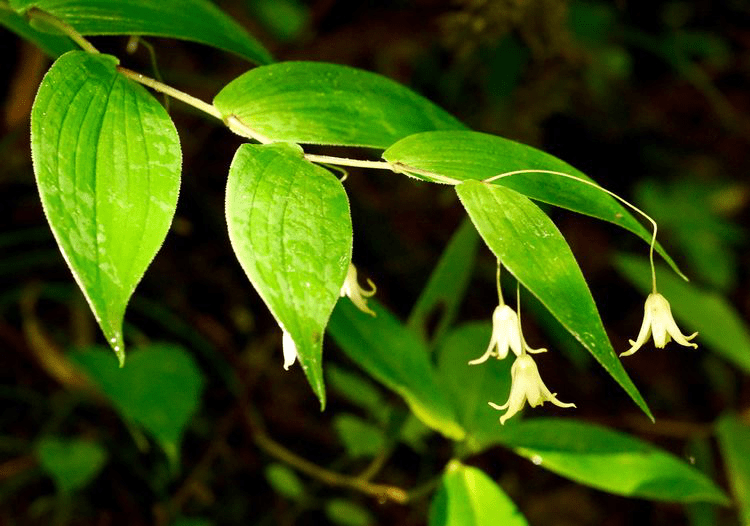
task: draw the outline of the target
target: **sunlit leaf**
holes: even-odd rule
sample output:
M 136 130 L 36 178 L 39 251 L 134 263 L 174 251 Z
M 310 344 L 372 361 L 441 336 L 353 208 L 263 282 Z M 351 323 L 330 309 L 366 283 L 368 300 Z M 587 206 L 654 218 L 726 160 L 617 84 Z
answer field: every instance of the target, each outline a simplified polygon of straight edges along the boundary
M 391 146 L 383 154 L 384 159 L 406 173 L 422 179 L 455 184 L 468 180 L 483 180 L 499 175 L 521 170 L 543 170 L 559 172 L 592 182 L 588 176 L 558 158 L 529 146 L 497 136 L 470 131 L 435 131 L 412 135 Z M 651 241 L 651 232 L 635 219 L 629 209 L 601 190 L 574 179 L 546 173 L 520 173 L 495 180 L 493 184 L 510 188 L 530 198 L 610 222 L 634 233 L 647 242 Z M 679 269 L 661 247 L 657 245 L 657 250 L 679 274 Z
M 138 283 L 164 240 L 174 215 L 180 185 L 181 153 L 177 132 L 165 109 L 141 86 L 117 74 L 115 57 L 72 51 L 59 58 L 44 78 L 37 94 L 31 114 L 31 135 L 33 166 L 45 214 L 64 257 L 90 305 L 101 328 L 122 363 L 125 359 L 122 326 L 126 306 Z
M 727 505 L 728 499 L 718 486 L 701 472 L 673 455 L 637 438 L 606 428 L 568 418 L 538 418 L 524 421 L 510 427 L 500 435 L 500 442 L 534 463 L 579 483 L 619 495 L 657 500 L 681 502 L 712 502 Z
M 249 279 L 276 319 L 282 329 L 289 333 L 295 344 L 300 363 L 321 405 L 325 407 L 325 392 L 322 368 L 322 347 L 323 333 L 339 294 L 351 259 L 352 243 L 352 229 L 347 196 L 339 180 L 328 171 L 304 160 L 300 147 L 284 144 L 264 146 L 245 144 L 238 149 L 230 169 L 227 187 L 226 214 L 232 248 Z
M 455 460 L 449 463 L 443 476 L 442 485 L 436 494 L 430 507 L 429 526 L 527 526 L 527 521 L 508 496 L 490 477 L 478 468 L 464 465 Z
M 255 63 L 264 64 L 272 61 L 269 52 L 239 24 L 208 0 L 10 0 L 10 5 L 19 12 L 23 13 L 34 7 L 51 14 L 69 24 L 78 32 L 84 35 L 142 35 L 183 39 L 201 43 L 236 53 Z
M 464 129 L 463 125 L 446 112 L 407 88 L 383 76 L 346 66 L 314 62 L 285 62 L 253 69 L 232 81 L 215 97 L 214 104 L 225 117 L 234 116 L 257 133 L 273 141 L 379 147 L 384 148 L 404 137 L 422 131 L 444 129 Z
M 565 239 L 549 218 L 529 199 L 509 188 L 476 181 L 466 181 L 455 187 L 460 199 L 482 237 L 498 259 L 555 317 L 594 357 L 623 388 L 643 411 L 651 418 L 651 412 L 615 354 L 598 313 L 596 306 L 580 269 Z

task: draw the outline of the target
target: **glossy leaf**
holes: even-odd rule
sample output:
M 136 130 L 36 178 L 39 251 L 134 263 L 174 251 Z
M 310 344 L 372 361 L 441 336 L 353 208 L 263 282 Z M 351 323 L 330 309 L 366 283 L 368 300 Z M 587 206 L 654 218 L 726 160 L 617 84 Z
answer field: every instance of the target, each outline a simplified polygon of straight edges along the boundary
M 234 116 L 257 133 L 272 141 L 378 147 L 383 149 L 404 137 L 422 131 L 441 129 L 464 129 L 463 125 L 449 114 L 418 94 L 387 78 L 370 72 L 340 65 L 312 62 L 285 62 L 253 69 L 232 81 L 215 97 L 214 104 L 225 117 Z
M 492 479 L 480 469 L 462 464 L 455 460 L 449 463 L 443 476 L 442 485 L 431 502 L 429 517 L 429 526 L 527 526 L 527 521 L 512 501 Z
M 444 333 L 455 319 L 460 303 L 464 296 L 473 270 L 479 239 L 475 228 L 469 220 L 465 220 L 455 232 L 423 289 L 409 316 L 407 326 L 417 331 L 426 339 L 430 336 L 433 341 L 439 341 Z M 432 335 L 428 335 L 428 322 L 432 317 L 436 318 L 435 328 Z
M 383 158 L 403 172 L 422 179 L 457 184 L 466 180 L 484 180 L 497 175 L 514 171 L 531 169 L 555 171 L 571 175 L 592 182 L 588 176 L 558 158 L 529 146 L 496 136 L 472 131 L 436 131 L 413 135 L 398 142 L 384 152 Z M 628 230 L 650 243 L 652 233 L 635 219 L 629 210 L 611 196 L 598 189 L 574 179 L 543 173 L 524 173 L 496 179 L 493 184 L 505 186 L 534 199 L 610 222 Z M 681 272 L 660 245 L 656 249 L 676 271 Z
M 79 49 L 72 41 L 66 37 L 42 32 L 35 29 L 21 16 L 0 2 L 0 25 L 4 26 L 23 38 L 33 43 L 51 57 L 55 58 L 63 54 L 68 51 Z
M 467 432 L 467 441 L 470 448 L 477 451 L 487 444 L 493 441 L 492 437 L 517 419 L 512 419 L 505 426 L 501 426 L 498 421 L 499 413 L 488 405 L 488 400 L 501 405 L 507 401 L 510 390 L 511 378 L 510 369 L 513 362 L 512 356 L 504 360 L 493 359 L 486 363 L 478 365 L 469 365 L 469 361 L 481 356 L 487 348 L 492 330 L 491 323 L 480 322 L 462 325 L 448 333 L 438 350 L 437 362 L 439 378 L 447 393 L 461 424 Z
M 582 273 L 565 239 L 549 218 L 529 199 L 509 188 L 475 181 L 467 181 L 455 187 L 460 199 L 483 239 L 501 262 L 555 317 L 594 357 L 623 388 L 643 411 L 652 418 L 650 411 L 615 354 L 601 321 L 595 304 Z
M 174 464 L 178 458 L 182 436 L 187 425 L 199 406 L 204 383 L 201 371 L 190 354 L 176 345 L 153 344 L 133 352 L 127 367 L 120 369 L 108 354 L 97 348 L 72 353 L 71 358 L 101 390 L 125 420 L 140 425 L 153 436 Z
M 61 493 L 71 493 L 85 486 L 95 478 L 104 466 L 107 460 L 107 451 L 98 443 L 77 439 L 64 439 L 50 436 L 42 438 L 36 445 L 36 455 L 43 470 L 52 478 Z
M 699 346 L 704 345 L 746 372 L 750 374 L 750 330 L 740 314 L 720 294 L 702 289 L 691 283 L 686 283 L 676 278 L 663 266 L 657 268 L 657 289 L 670 302 L 671 310 L 681 329 L 688 334 L 696 331 L 700 334 L 695 341 Z M 622 254 L 615 259 L 615 266 L 623 275 L 643 292 L 645 297 L 651 290 L 650 267 L 647 258 Z M 638 327 L 633 327 L 633 336 L 637 333 Z M 646 352 L 659 352 L 647 349 Z
M 347 196 L 339 180 L 328 171 L 304 160 L 300 147 L 284 144 L 264 146 L 245 144 L 238 149 L 231 166 L 227 186 L 226 215 L 232 247 L 247 276 L 282 328 L 288 332 L 295 343 L 300 363 L 322 406 L 326 406 L 322 367 L 322 347 L 323 333 L 339 294 L 351 259 L 352 243 L 352 229 Z
M 268 51 L 240 25 L 208 0 L 10 0 L 10 6 L 22 14 L 34 6 L 66 22 L 82 35 L 139 35 L 174 38 L 197 42 L 235 53 L 257 64 L 265 64 L 273 61 Z
M 437 379 L 424 344 L 415 333 L 406 328 L 389 312 L 370 298 L 369 305 L 378 315 L 374 318 L 360 311 L 349 302 L 340 302 L 335 309 L 328 328 L 339 347 L 356 363 L 373 377 L 403 397 L 411 410 L 420 420 L 433 429 L 454 440 L 462 440 L 466 432 L 457 422 L 457 417 Z
M 122 326 L 126 306 L 138 283 L 163 242 L 175 212 L 180 182 L 181 154 L 178 136 L 172 121 L 162 106 L 141 86 L 117 74 L 115 57 L 72 51 L 59 58 L 43 79 L 35 100 L 31 116 L 31 135 L 33 166 L 45 214 L 61 251 L 105 335 L 123 364 L 124 358 Z
M 716 428 L 718 441 L 728 476 L 731 489 L 738 505 L 742 524 L 750 524 L 750 425 L 739 420 L 736 415 L 726 414 L 718 422 Z
M 500 441 L 520 455 L 529 459 L 535 464 L 575 481 L 598 489 L 619 495 L 665 501 L 729 503 L 727 497 L 718 486 L 701 472 L 673 455 L 637 438 L 603 427 L 567 418 L 539 418 L 520 422 L 501 435 Z

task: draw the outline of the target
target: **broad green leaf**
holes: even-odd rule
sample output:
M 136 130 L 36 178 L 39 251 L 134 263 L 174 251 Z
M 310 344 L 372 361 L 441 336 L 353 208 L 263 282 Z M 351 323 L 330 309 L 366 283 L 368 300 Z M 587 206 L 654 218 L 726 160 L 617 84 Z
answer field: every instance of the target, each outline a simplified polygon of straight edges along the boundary
M 727 472 L 732 492 L 739 506 L 742 525 L 750 524 L 750 425 L 739 420 L 736 415 L 726 414 L 718 422 L 716 426 L 717 436 L 722 456 Z
M 357 504 L 351 501 L 342 499 L 331 499 L 325 505 L 325 513 L 331 523 L 343 526 L 371 526 L 375 525 L 375 521 L 369 511 Z
M 28 22 L 9 7 L 0 2 L 0 25 L 4 26 L 21 37 L 33 43 L 51 57 L 55 58 L 69 51 L 77 49 L 77 46 L 67 37 L 41 32 L 30 26 Z
M 227 186 L 226 215 L 232 247 L 247 276 L 282 328 L 288 332 L 295 343 L 300 363 L 323 409 L 325 405 L 325 392 L 321 360 L 323 333 L 339 294 L 351 259 L 352 243 L 352 228 L 347 196 L 339 180 L 330 172 L 303 159 L 301 149 L 295 145 L 279 144 L 266 146 L 245 144 L 238 149 L 231 166 Z
M 688 334 L 698 330 L 699 335 L 696 341 L 699 345 L 705 345 L 744 371 L 750 374 L 750 330 L 740 314 L 720 294 L 702 289 L 690 283 L 686 283 L 676 278 L 663 266 L 657 268 L 657 289 L 670 302 L 671 310 L 681 329 Z M 615 258 L 615 266 L 623 275 L 643 292 L 645 297 L 651 290 L 651 278 L 649 262 L 646 258 L 622 254 Z M 637 333 L 638 327 L 633 327 L 633 336 Z
M 300 501 L 304 500 L 306 496 L 304 485 L 298 476 L 292 469 L 281 463 L 272 463 L 265 468 L 265 476 L 268 482 L 275 492 L 291 500 Z
M 371 376 L 402 396 L 411 410 L 422 422 L 451 439 L 462 440 L 466 434 L 457 421 L 457 417 L 437 379 L 424 344 L 415 333 L 406 328 L 389 312 L 371 298 L 368 303 L 377 316 L 373 317 L 359 311 L 350 301 L 339 302 L 331 318 L 328 329 L 339 347 Z
M 23 14 L 34 6 L 66 22 L 82 35 L 139 35 L 174 38 L 197 42 L 235 53 L 257 64 L 265 64 L 273 61 L 269 52 L 239 24 L 208 0 L 10 0 L 11 7 Z
M 36 445 L 36 455 L 44 471 L 53 479 L 58 490 L 63 493 L 71 493 L 83 487 L 96 477 L 107 461 L 107 451 L 98 443 L 77 439 L 65 439 L 49 436 L 40 439 Z
M 500 442 L 534 463 L 569 479 L 608 492 L 629 497 L 637 497 L 663 501 L 728 503 L 727 497 L 716 484 L 698 470 L 671 454 L 637 438 L 603 427 L 567 418 L 539 418 L 524 421 L 508 428 L 500 437 Z
M 442 483 L 431 504 L 429 515 L 429 526 L 527 526 L 527 521 L 512 501 L 498 485 L 480 469 L 462 464 L 454 459 L 448 465 L 443 476 Z
M 485 445 L 493 441 L 493 436 L 505 427 L 499 424 L 498 417 L 502 415 L 488 405 L 488 400 L 501 405 L 507 401 L 510 391 L 512 358 L 501 360 L 494 360 L 478 365 L 468 365 L 469 361 L 481 356 L 489 343 L 492 327 L 490 323 L 481 322 L 465 324 L 448 333 L 438 350 L 438 376 L 447 393 L 462 426 L 466 430 L 468 446 L 473 450 L 479 450 Z
M 347 370 L 334 365 L 327 365 L 326 370 L 326 378 L 330 386 L 349 402 L 365 410 L 377 421 L 382 425 L 387 424 L 391 410 L 378 387 L 368 378 L 353 371 Z
M 470 221 L 464 220 L 460 227 L 456 230 L 413 308 L 407 322 L 408 327 L 418 332 L 426 341 L 429 335 L 433 341 L 439 341 L 444 333 L 453 322 L 465 293 L 474 267 L 479 238 L 474 227 Z M 436 323 L 432 336 L 428 334 L 428 321 L 434 316 Z
M 233 116 L 257 133 L 272 141 L 373 147 L 384 148 L 411 134 L 423 131 L 445 129 L 464 129 L 463 125 L 449 114 L 418 94 L 387 78 L 370 72 L 340 65 L 312 62 L 286 62 L 256 68 L 240 76 L 223 88 L 214 100 L 214 104 L 225 117 Z
M 384 152 L 383 158 L 401 171 L 422 179 L 453 184 L 468 180 L 484 180 L 494 176 L 519 170 L 545 170 L 565 173 L 587 181 L 592 181 L 588 176 L 558 158 L 529 146 L 496 136 L 472 131 L 435 131 L 413 135 L 398 142 Z M 585 183 L 557 175 L 541 173 L 524 173 L 496 179 L 493 184 L 505 186 L 534 199 L 610 222 L 630 231 L 650 243 L 651 233 L 632 216 L 629 210 L 608 194 Z M 679 273 L 681 272 L 659 244 L 656 251 Z
M 597 360 L 649 417 L 653 419 L 649 409 L 615 354 L 598 313 L 596 306 L 580 269 L 565 239 L 549 218 L 526 197 L 509 188 L 475 181 L 466 181 L 456 187 L 458 195 L 480 234 L 498 259 L 555 317 Z
M 385 443 L 385 436 L 382 430 L 370 423 L 354 415 L 344 413 L 336 416 L 334 420 L 334 426 L 349 455 L 353 457 L 373 457 L 382 451 Z
M 31 115 L 31 136 L 33 165 L 45 214 L 63 256 L 92 309 L 99 324 L 122 364 L 125 360 L 122 326 L 126 306 L 138 283 L 163 242 L 175 212 L 180 183 L 181 155 L 179 140 L 174 125 L 163 107 L 141 86 L 118 74 L 115 68 L 118 59 L 107 55 L 93 55 L 79 51 L 71 51 L 59 58 L 43 79 L 35 100 Z
M 71 358 L 101 390 L 125 420 L 142 426 L 155 438 L 173 463 L 179 458 L 179 448 L 182 436 L 189 421 L 198 408 L 203 387 L 203 378 L 200 370 L 190 354 L 180 347 L 166 344 L 153 344 L 133 352 L 127 367 L 120 369 L 108 354 L 97 348 L 72 353 Z

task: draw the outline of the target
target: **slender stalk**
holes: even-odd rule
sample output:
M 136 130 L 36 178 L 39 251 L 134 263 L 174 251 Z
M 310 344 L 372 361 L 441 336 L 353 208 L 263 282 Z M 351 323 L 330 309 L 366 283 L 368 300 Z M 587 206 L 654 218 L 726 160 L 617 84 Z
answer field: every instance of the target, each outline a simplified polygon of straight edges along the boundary
M 502 265 L 499 259 L 497 262 L 496 280 L 496 284 L 499 302 L 499 305 L 502 306 L 505 304 L 504 301 L 501 288 L 501 283 L 500 279 L 501 275 L 501 267 Z
M 223 117 L 216 107 L 197 98 L 169 86 L 159 81 L 146 76 L 126 68 L 118 66 L 117 69 L 123 75 L 137 82 L 185 103 L 196 108 L 205 113 L 223 121 Z
M 94 54 L 99 54 L 99 51 L 86 39 L 71 26 L 62 20 L 37 8 L 33 7 L 26 12 L 28 16 L 44 22 L 60 30 L 80 47 L 85 51 Z
M 369 168 L 385 170 L 392 170 L 391 164 L 381 161 L 371 161 L 337 157 L 324 155 L 306 154 L 304 156 L 306 160 L 316 163 L 355 167 Z
M 570 174 L 555 171 L 538 169 L 526 169 L 524 170 L 518 170 L 496 175 L 484 180 L 485 183 L 490 183 L 502 178 L 520 174 L 533 173 L 549 174 L 568 178 L 586 184 L 607 194 L 621 202 L 642 216 L 651 223 L 653 230 L 652 236 L 650 244 L 649 257 L 651 269 L 652 285 L 652 292 L 656 294 L 656 281 L 654 259 L 654 250 L 658 228 L 656 222 L 647 214 L 637 207 L 613 192 L 606 189 L 595 183 Z
M 398 162 L 393 163 L 387 163 L 392 171 L 396 173 L 401 173 L 407 175 L 415 174 L 422 175 L 433 181 L 451 185 L 456 185 L 462 182 L 461 180 L 455 179 L 428 171 L 404 165 Z

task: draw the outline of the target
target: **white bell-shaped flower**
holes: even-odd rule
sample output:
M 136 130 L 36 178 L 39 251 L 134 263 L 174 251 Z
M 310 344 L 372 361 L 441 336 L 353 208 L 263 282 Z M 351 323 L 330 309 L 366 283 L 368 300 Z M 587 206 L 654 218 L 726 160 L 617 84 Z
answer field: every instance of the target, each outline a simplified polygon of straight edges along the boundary
M 640 349 L 650 336 L 653 336 L 654 344 L 657 348 L 663 348 L 672 339 L 681 345 L 697 348 L 697 344 L 689 342 L 699 334 L 696 332 L 689 336 L 683 335 L 673 319 L 669 302 L 660 293 L 652 292 L 646 299 L 644 310 L 644 319 L 636 341 L 630 340 L 631 348 L 627 351 L 620 354 L 621 357 L 631 355 Z
M 498 359 L 504 359 L 508 354 L 511 349 L 517 357 L 523 354 L 524 350 L 533 353 L 547 352 L 545 348 L 537 349 L 533 349 L 528 346 L 523 336 L 519 317 L 513 309 L 506 304 L 502 304 L 497 306 L 493 313 L 492 319 L 493 325 L 491 338 L 487 349 L 481 357 L 469 362 L 472 365 L 483 363 L 491 357 L 495 357 Z
M 507 410 L 505 414 L 499 418 L 502 424 L 522 409 L 527 401 L 533 408 L 548 401 L 559 407 L 577 407 L 572 403 L 563 403 L 558 400 L 555 393 L 551 393 L 542 381 L 536 364 L 530 355 L 524 353 L 517 357 L 511 369 L 512 384 L 508 401 L 501 406 L 488 401 L 491 407 L 498 410 Z
M 296 360 L 298 355 L 296 345 L 290 334 L 285 330 L 283 330 L 282 343 L 282 348 L 284 360 L 284 364 L 283 366 L 285 370 L 288 370 L 290 366 L 294 364 Z
M 357 271 L 355 266 L 350 261 L 345 281 L 340 290 L 340 297 L 346 296 L 350 298 L 353 304 L 360 310 L 375 317 L 376 313 L 367 306 L 367 299 L 373 296 L 376 292 L 376 288 L 373 282 L 369 279 L 366 280 L 371 290 L 366 290 L 360 287 L 357 278 Z

